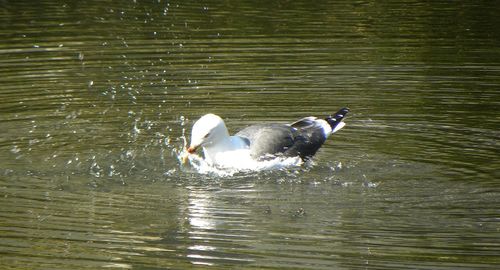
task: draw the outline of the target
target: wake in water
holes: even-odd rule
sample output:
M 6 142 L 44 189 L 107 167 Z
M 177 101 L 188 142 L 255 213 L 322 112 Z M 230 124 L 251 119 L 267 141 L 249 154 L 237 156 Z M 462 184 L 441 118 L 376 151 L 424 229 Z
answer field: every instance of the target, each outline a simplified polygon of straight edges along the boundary
M 176 147 L 172 150 L 179 162 L 182 169 L 193 169 L 198 173 L 208 175 L 212 175 L 224 177 L 232 176 L 238 173 L 248 173 L 264 171 L 268 171 L 288 169 L 299 168 L 305 163 L 299 156 L 292 157 L 278 156 L 274 156 L 270 155 L 266 158 L 261 160 L 256 160 L 252 158 L 248 149 L 240 149 L 223 153 L 219 153 L 218 156 L 223 165 L 211 163 L 196 153 L 188 153 L 187 140 L 184 134 L 179 139 L 183 142 L 182 146 Z
M 305 162 L 299 157 L 275 157 L 269 156 L 268 158 L 261 160 L 255 160 L 249 155 L 248 150 L 236 150 L 225 153 L 219 157 L 223 162 L 219 164 L 213 164 L 208 162 L 202 157 L 196 154 L 189 154 L 183 150 L 178 153 L 177 157 L 183 167 L 184 166 L 194 168 L 199 174 L 213 174 L 219 176 L 231 176 L 238 173 L 266 171 L 279 170 L 287 168 L 297 168 L 302 166 Z

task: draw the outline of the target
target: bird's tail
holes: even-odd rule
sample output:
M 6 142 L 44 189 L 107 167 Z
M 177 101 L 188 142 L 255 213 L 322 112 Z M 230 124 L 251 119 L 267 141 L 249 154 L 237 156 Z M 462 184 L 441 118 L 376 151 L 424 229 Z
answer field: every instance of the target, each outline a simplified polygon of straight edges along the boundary
M 349 111 L 349 108 L 346 107 L 341 109 L 331 116 L 330 116 L 326 118 L 325 119 L 331 127 L 332 129 L 332 133 L 334 133 L 341 129 L 341 128 L 345 126 L 345 123 L 341 121 L 343 120 L 343 119 Z

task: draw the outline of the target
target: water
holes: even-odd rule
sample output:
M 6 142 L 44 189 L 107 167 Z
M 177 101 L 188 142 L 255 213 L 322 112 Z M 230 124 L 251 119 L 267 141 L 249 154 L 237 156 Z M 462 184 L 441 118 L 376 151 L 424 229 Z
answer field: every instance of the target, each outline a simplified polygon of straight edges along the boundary
M 0 262 L 4 269 L 80 269 L 84 268 L 167 269 L 205 268 L 224 269 L 402 269 L 496 269 L 500 263 L 499 167 L 500 41 L 498 5 L 474 1 L 456 3 L 411 1 L 369 2 L 335 1 L 220 2 L 216 1 L 64 1 L 2 1 L 0 12 Z M 307 115 L 329 115 L 345 105 L 352 109 L 345 128 L 330 138 L 311 163 L 298 168 L 220 176 L 216 174 L 201 174 L 194 168 L 180 165 L 178 155 L 194 121 L 207 111 L 221 115 L 232 133 L 252 123 L 267 121 L 290 122 Z

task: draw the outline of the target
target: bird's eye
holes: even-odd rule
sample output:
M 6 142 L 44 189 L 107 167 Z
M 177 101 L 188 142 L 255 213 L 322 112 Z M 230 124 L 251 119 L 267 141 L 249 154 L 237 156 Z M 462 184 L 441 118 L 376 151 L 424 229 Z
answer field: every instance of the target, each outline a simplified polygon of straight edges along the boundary
M 207 133 L 203 138 L 205 139 L 209 137 L 210 133 Z

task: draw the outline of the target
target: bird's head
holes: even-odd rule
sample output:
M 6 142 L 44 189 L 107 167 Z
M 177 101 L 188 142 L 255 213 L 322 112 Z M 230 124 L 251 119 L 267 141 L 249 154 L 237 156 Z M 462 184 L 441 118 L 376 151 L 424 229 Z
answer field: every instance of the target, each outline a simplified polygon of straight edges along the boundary
M 204 147 L 209 146 L 215 144 L 219 141 L 229 136 L 227 129 L 223 120 L 218 116 L 214 114 L 206 114 L 196 121 L 192 129 L 190 146 L 187 150 L 188 153 L 193 153 L 200 147 Z

